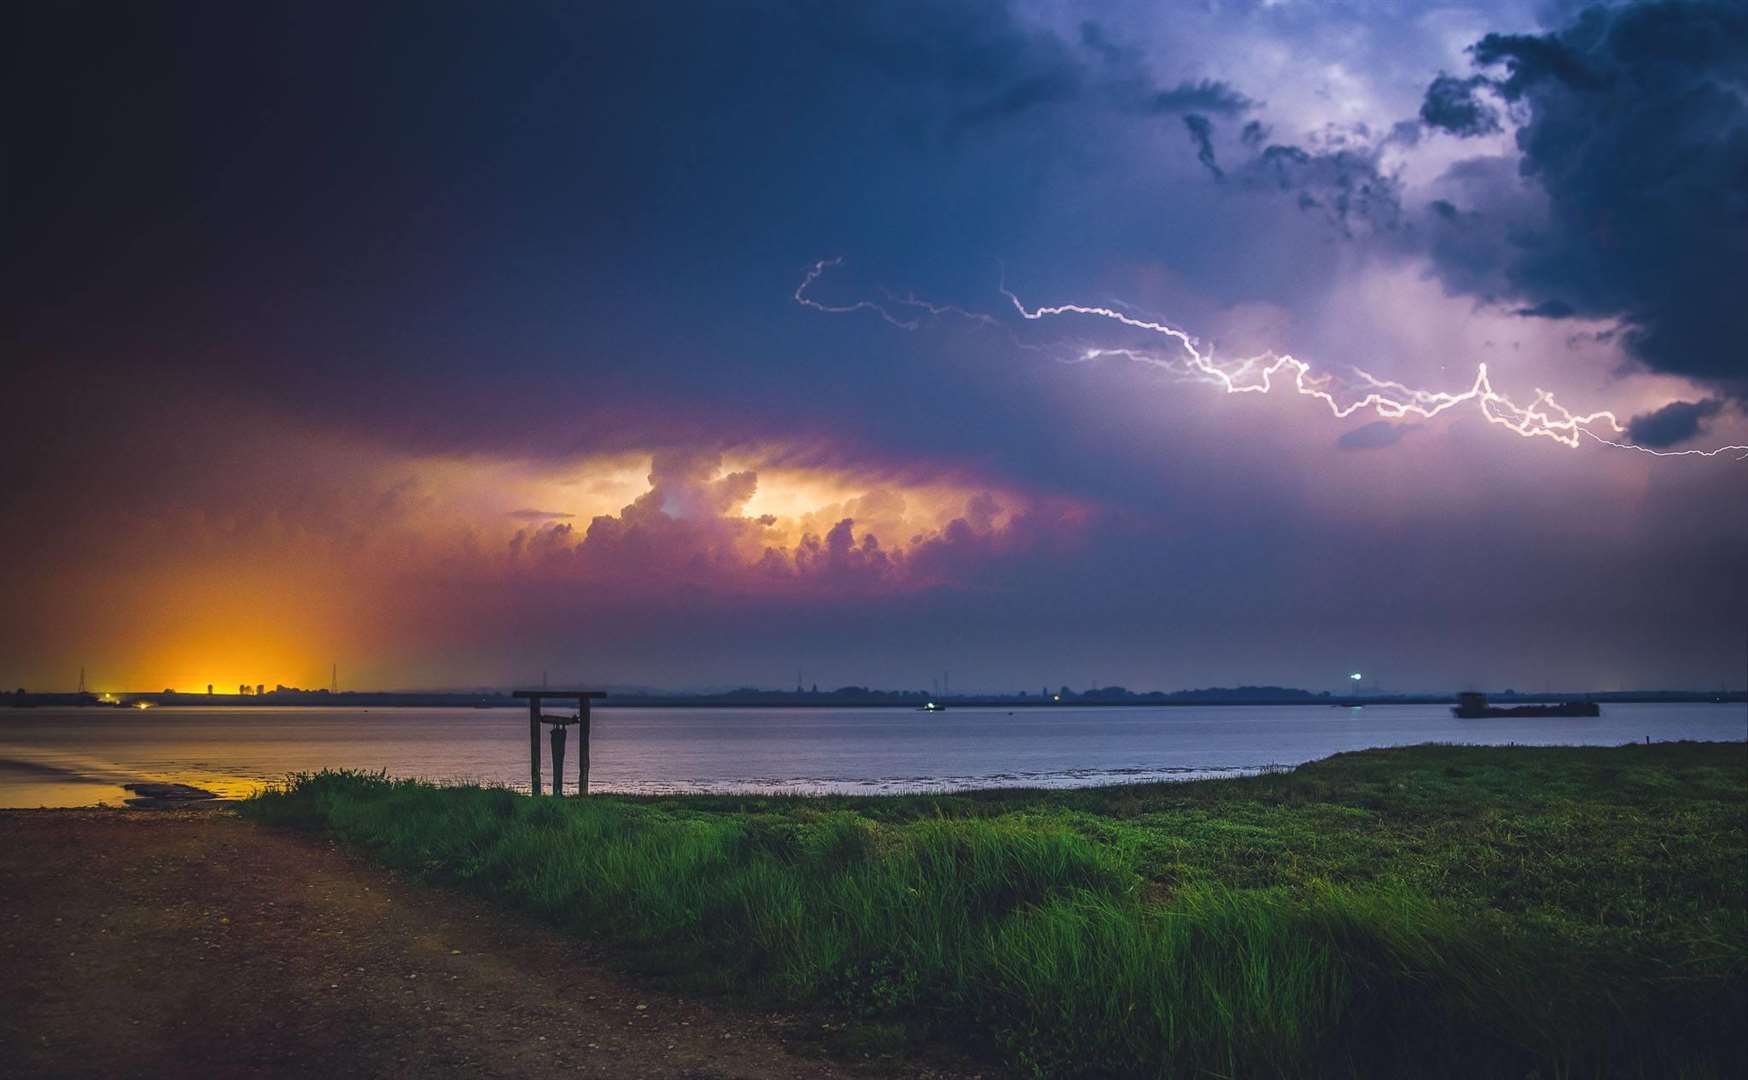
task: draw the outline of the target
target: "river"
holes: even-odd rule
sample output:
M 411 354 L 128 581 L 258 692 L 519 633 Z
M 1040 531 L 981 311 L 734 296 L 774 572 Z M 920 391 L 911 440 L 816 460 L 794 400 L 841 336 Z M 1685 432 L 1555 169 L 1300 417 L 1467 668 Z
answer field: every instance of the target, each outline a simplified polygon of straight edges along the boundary
M 1288 767 L 1346 750 L 1423 743 L 1615 745 L 1646 740 L 1744 740 L 1748 735 L 1748 705 L 1738 704 L 1604 704 L 1600 718 L 1456 720 L 1446 706 L 1268 706 L 964 708 L 935 715 L 900 709 L 601 708 L 594 710 L 591 790 L 626 792 L 763 791 L 870 794 L 1004 786 L 1073 786 L 1205 777 Z M 528 790 L 527 712 L 518 709 L 252 708 L 0 709 L 0 808 L 118 804 L 129 795 L 120 785 L 136 781 L 176 781 L 237 797 L 296 772 L 323 768 L 382 769 L 397 776 L 510 785 Z M 567 780 L 575 786 L 575 736 L 567 760 Z

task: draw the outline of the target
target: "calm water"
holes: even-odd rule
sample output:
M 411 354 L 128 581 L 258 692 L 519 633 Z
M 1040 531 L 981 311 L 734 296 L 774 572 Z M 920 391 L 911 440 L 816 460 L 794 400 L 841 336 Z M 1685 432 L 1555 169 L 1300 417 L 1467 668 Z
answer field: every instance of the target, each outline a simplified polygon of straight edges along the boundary
M 1068 786 L 1188 778 L 1294 765 L 1344 750 L 1428 742 L 1613 745 L 1647 738 L 1742 741 L 1748 734 L 1748 705 L 1605 705 L 1600 719 L 1458 721 L 1443 706 L 1123 708 L 960 709 L 937 715 L 890 709 L 596 709 L 591 789 L 645 792 L 736 790 L 873 793 L 983 786 Z M 227 795 L 241 795 L 295 771 L 332 767 L 386 769 L 393 775 L 528 787 L 526 710 L 168 708 L 145 711 L 98 709 L 0 709 L 0 807 L 75 806 L 123 800 L 122 783 L 138 780 L 183 781 Z M 567 774 L 574 786 L 575 738 L 569 746 Z

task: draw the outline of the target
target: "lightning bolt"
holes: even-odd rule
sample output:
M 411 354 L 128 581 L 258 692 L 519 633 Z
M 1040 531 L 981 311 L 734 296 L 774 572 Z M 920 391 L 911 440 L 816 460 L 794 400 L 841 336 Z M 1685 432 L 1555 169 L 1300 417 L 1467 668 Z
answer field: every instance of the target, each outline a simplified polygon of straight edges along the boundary
M 799 304 L 825 313 L 844 314 L 860 311 L 872 311 L 889 324 L 904 330 L 916 330 L 920 326 L 918 319 L 902 320 L 896 317 L 880 304 L 872 301 L 862 300 L 846 305 L 832 305 L 819 302 L 808 296 L 807 292 L 828 269 L 843 265 L 843 256 L 817 261 L 808 268 L 794 293 L 794 299 Z M 944 309 L 933 314 L 943 314 L 948 312 Z M 914 306 L 928 307 L 920 303 Z
M 1627 430 L 1609 409 L 1577 415 L 1558 403 L 1551 392 L 1538 388 L 1524 405 L 1495 388 L 1485 363 L 1477 364 L 1475 377 L 1467 389 L 1457 393 L 1419 389 L 1351 367 L 1349 377 L 1320 371 L 1294 356 L 1271 351 L 1234 360 L 1216 359 L 1214 349 L 1177 327 L 1106 306 L 1070 303 L 1029 307 L 1003 283 L 999 290 L 1022 321 L 1039 323 L 1066 317 L 1082 317 L 1106 321 L 1169 342 L 1164 349 L 1127 347 L 1080 347 L 1069 358 L 1083 363 L 1112 356 L 1167 372 L 1180 379 L 1211 385 L 1228 394 L 1272 392 L 1278 384 L 1323 403 L 1335 418 L 1345 419 L 1368 410 L 1385 419 L 1430 418 L 1470 404 L 1488 421 L 1527 439 L 1546 438 L 1574 450 L 1587 441 L 1657 457 L 1714 457 L 1731 454 L 1748 461 L 1748 444 L 1701 450 L 1660 450 L 1620 440 Z M 798 304 L 829 313 L 871 311 L 896 328 L 918 330 L 924 318 L 957 317 L 1008 330 L 1009 338 L 1019 343 L 1005 323 L 991 315 L 888 293 L 884 303 L 863 299 L 847 305 L 824 304 L 807 293 L 828 270 L 842 265 L 842 257 L 816 262 L 807 269 L 794 295 Z M 905 319 L 894 313 L 893 308 L 909 308 L 919 313 Z

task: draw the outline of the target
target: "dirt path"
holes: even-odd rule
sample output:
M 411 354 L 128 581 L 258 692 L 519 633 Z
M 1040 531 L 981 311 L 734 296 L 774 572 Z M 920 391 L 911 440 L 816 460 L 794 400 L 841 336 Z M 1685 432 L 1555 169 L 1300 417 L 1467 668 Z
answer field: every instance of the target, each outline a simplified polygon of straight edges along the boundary
M 317 839 L 259 829 L 223 811 L 42 811 L 0 813 L 0 1076 L 552 1076 L 733 1078 L 852 1077 L 940 1074 L 841 1063 L 807 1055 L 802 1036 L 820 1022 L 742 1011 L 631 986 L 607 973 L 588 944 L 463 896 L 404 882 Z

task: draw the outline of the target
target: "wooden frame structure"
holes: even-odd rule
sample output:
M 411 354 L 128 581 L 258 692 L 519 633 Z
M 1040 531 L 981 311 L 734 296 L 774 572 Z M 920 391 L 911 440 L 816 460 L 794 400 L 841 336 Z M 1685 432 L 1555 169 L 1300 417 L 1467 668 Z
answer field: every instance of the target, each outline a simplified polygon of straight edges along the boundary
M 593 699 L 606 696 L 604 691 L 542 688 L 513 691 L 512 697 L 529 701 L 531 795 L 541 795 L 542 781 L 540 727 L 543 723 L 551 727 L 550 741 L 553 764 L 552 795 L 562 795 L 566 736 L 567 728 L 574 723 L 579 729 L 578 766 L 578 794 L 587 795 L 590 760 L 590 704 Z M 575 716 L 546 716 L 541 711 L 542 700 L 549 699 L 576 700 L 578 708 Z

